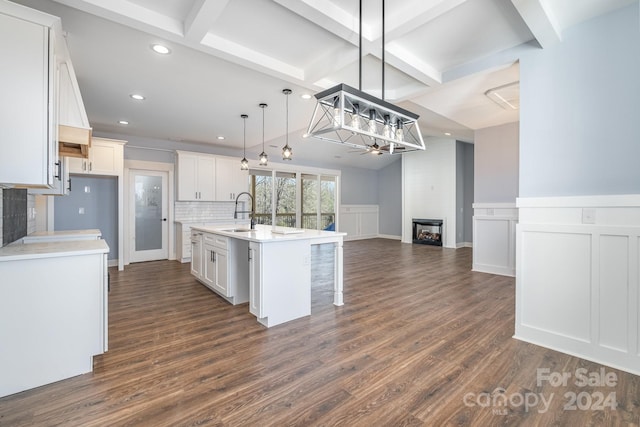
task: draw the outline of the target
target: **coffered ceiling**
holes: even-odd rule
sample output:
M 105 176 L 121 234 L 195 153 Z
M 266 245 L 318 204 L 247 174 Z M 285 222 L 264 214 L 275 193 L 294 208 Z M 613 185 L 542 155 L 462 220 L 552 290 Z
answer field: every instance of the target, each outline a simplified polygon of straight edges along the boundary
M 382 96 L 382 0 L 363 0 L 362 58 L 359 53 L 358 0 L 14 0 L 20 3 L 61 17 L 88 116 L 95 131 L 138 136 L 161 140 L 186 141 L 220 146 L 228 150 L 242 149 L 242 114 L 247 113 L 247 158 L 262 151 L 262 112 L 258 104 L 264 102 L 270 106 L 265 110 L 265 146 L 272 159 L 278 158 L 286 131 L 284 88 L 290 88 L 289 139 L 296 159 L 377 169 L 393 161 L 392 156 L 361 156 L 346 147 L 303 138 L 314 107 L 314 99 L 305 100 L 300 97 L 343 82 L 358 88 L 358 63 L 362 59 L 362 90 L 378 97 Z M 474 130 L 518 120 L 518 111 L 501 106 L 484 95 L 488 90 L 519 81 L 518 56 L 525 50 L 546 48 L 562 42 L 562 32 L 570 26 L 638 0 L 632 0 L 387 0 L 385 19 L 385 99 L 420 115 L 420 125 L 425 136 L 445 136 L 471 142 Z M 154 43 L 165 44 L 172 52 L 161 57 L 149 48 Z M 141 92 L 147 99 L 135 102 L 128 95 Z

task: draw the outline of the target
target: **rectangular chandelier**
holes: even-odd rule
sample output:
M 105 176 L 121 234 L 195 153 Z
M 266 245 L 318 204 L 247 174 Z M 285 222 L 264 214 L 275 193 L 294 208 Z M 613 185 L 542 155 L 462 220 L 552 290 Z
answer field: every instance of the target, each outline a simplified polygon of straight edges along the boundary
M 382 150 L 394 154 L 417 150 L 425 150 L 425 146 L 418 123 L 418 115 L 396 106 L 345 84 L 340 84 L 316 94 L 317 104 L 310 122 L 306 136 L 367 150 L 379 142 Z

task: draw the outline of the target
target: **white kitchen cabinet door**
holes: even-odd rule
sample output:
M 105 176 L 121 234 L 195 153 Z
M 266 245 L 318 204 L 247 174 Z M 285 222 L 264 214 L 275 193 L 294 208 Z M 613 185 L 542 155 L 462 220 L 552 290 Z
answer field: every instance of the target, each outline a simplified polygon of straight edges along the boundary
M 51 188 L 54 184 L 57 159 L 57 118 L 55 49 L 52 32 L 49 27 L 30 21 L 27 17 L 6 15 L 0 8 L 0 54 L 2 58 L 0 69 L 0 93 L 2 97 L 0 104 L 0 127 L 3 141 L 0 147 L 0 183 Z
M 263 292 L 262 286 L 263 282 L 262 277 L 262 258 L 261 253 L 262 245 L 250 241 L 249 246 L 250 253 L 249 258 L 249 312 L 259 318 L 263 318 L 265 315 L 264 307 L 262 298 Z
M 202 254 L 202 259 L 203 265 L 201 279 L 202 283 L 208 287 L 214 289 L 217 282 L 217 268 L 216 251 L 213 246 L 208 244 L 204 244 Z
M 202 272 L 202 234 L 197 232 L 192 232 L 191 237 L 191 268 L 189 272 L 197 278 L 201 278 Z
M 183 201 L 215 201 L 215 157 L 208 155 L 201 155 L 193 153 L 177 151 L 177 174 L 178 200 Z
M 247 170 L 241 170 L 239 161 L 234 158 L 216 157 L 216 177 L 215 181 L 216 187 L 216 201 L 235 201 L 238 194 L 249 189 L 249 175 Z
M 226 297 L 233 297 L 229 284 L 229 263 L 228 252 L 225 250 L 216 249 L 214 254 L 215 274 L 213 286 L 215 290 L 216 290 Z
M 71 182 L 69 174 L 69 157 L 63 157 L 56 163 L 57 169 L 55 175 L 55 180 L 52 188 L 28 188 L 28 194 L 49 195 L 67 195 L 71 190 Z M 57 179 L 59 175 L 60 179 Z
M 114 140 L 94 137 L 89 148 L 89 158 L 69 157 L 69 165 L 70 173 L 75 174 L 84 174 L 114 176 L 118 176 L 122 175 L 124 167 L 124 150 L 123 146 L 125 141 Z

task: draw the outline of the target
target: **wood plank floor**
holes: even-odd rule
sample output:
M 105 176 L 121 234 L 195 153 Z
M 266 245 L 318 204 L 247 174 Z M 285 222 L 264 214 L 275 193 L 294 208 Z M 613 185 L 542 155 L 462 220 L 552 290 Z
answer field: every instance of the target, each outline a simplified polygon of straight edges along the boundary
M 124 272 L 111 271 L 109 352 L 94 359 L 94 372 L 0 399 L 0 426 L 440 426 L 445 425 L 470 426 L 511 425 L 540 426 L 607 426 L 640 424 L 640 377 L 606 367 L 618 377 L 616 387 L 576 386 L 573 374 L 580 368 L 596 373 L 602 366 L 514 339 L 514 278 L 471 272 L 471 250 L 402 244 L 397 241 L 374 239 L 344 243 L 344 307 L 332 306 L 332 248 L 318 247 L 314 251 L 312 316 L 267 329 L 256 322 L 245 304 L 233 307 L 190 277 L 188 265 L 169 260 L 128 265 Z M 547 381 L 537 385 L 537 368 L 547 368 L 550 373 L 572 373 L 567 386 L 554 386 Z M 600 392 L 605 397 L 614 392 L 617 409 L 596 407 Z M 579 397 L 575 411 L 567 408 L 572 392 Z

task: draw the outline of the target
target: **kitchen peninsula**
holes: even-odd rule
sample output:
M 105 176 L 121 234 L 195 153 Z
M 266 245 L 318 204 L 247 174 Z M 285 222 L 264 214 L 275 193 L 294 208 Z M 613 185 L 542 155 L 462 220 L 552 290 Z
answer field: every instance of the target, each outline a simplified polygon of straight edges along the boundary
M 249 301 L 249 310 L 261 324 L 270 327 L 311 314 L 311 245 L 334 244 L 334 305 L 343 305 L 343 238 L 347 233 L 257 225 L 256 229 L 225 227 L 192 227 L 192 248 L 191 273 L 202 283 L 234 305 Z

